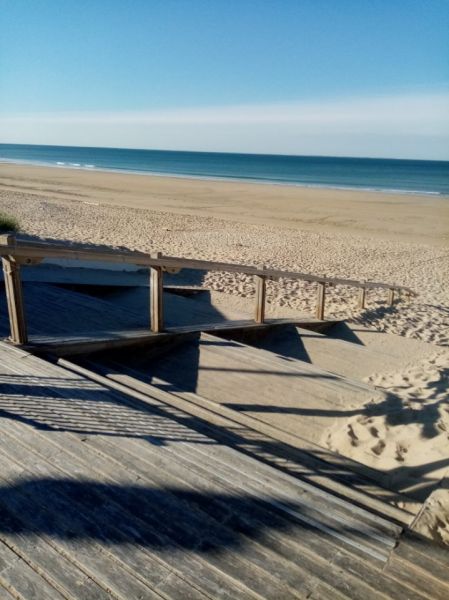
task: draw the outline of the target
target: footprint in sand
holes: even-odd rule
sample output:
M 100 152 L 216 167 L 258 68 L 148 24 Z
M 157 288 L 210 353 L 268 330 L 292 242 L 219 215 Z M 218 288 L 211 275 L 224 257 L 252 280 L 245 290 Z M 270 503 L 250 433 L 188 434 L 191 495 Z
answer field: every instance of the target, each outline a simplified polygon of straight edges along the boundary
M 404 444 L 398 443 L 396 445 L 396 460 L 400 462 L 404 462 L 405 458 L 404 455 L 407 453 L 408 449 Z
M 351 440 L 351 442 L 350 442 L 352 446 L 358 446 L 359 444 L 359 439 L 357 435 L 356 435 L 352 426 L 353 425 L 348 425 L 348 434 Z
M 370 434 L 374 437 L 378 438 L 379 436 L 379 432 L 377 428 L 373 426 L 368 429 L 368 430 Z
M 383 440 L 379 440 L 379 441 L 376 445 L 371 448 L 372 452 L 378 456 L 380 456 L 384 450 L 386 445 L 384 441 Z

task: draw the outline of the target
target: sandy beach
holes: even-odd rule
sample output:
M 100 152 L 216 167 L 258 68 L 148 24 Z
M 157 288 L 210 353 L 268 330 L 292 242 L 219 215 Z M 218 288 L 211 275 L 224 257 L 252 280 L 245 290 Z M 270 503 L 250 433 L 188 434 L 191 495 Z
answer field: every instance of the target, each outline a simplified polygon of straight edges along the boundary
M 439 246 L 449 245 L 449 209 L 448 198 L 435 195 L 394 194 L 362 191 L 299 187 L 295 186 L 181 178 L 59 168 L 27 166 L 2 163 L 0 167 L 0 189 L 32 194 L 45 198 L 144 209 L 160 212 L 201 217 L 212 217 L 225 220 L 318 232 L 347 233 L 389 240 L 429 244 Z
M 391 308 L 384 305 L 385 297 L 375 291 L 369 293 L 366 311 L 357 310 L 355 291 L 344 288 L 331 288 L 328 295 L 327 316 L 346 318 L 352 326 L 363 326 L 388 335 L 382 337 L 383 349 L 405 353 L 402 371 L 372 372 L 365 380 L 394 397 L 395 414 L 401 412 L 406 418 L 394 420 L 389 412 L 339 423 L 322 438 L 330 448 L 376 468 L 390 470 L 396 466 L 408 467 L 411 475 L 427 466 L 440 480 L 449 475 L 449 403 L 448 394 L 449 348 L 449 197 L 392 194 L 148 176 L 2 164 L 0 168 L 0 210 L 15 215 L 27 234 L 56 239 L 122 246 L 140 250 L 188 257 L 266 265 L 316 274 L 395 283 L 413 288 L 419 295 L 410 301 L 404 299 Z M 269 284 L 268 299 L 273 314 L 307 313 L 314 310 L 316 293 L 313 285 L 287 280 Z M 202 283 L 238 306 L 251 310 L 254 287 L 250 278 L 226 273 L 208 273 Z M 439 508 L 441 537 L 447 539 L 449 520 L 444 510 Z M 420 354 L 398 342 L 405 337 L 422 343 Z M 429 518 L 428 531 L 436 524 Z M 446 506 L 446 497 L 437 506 Z

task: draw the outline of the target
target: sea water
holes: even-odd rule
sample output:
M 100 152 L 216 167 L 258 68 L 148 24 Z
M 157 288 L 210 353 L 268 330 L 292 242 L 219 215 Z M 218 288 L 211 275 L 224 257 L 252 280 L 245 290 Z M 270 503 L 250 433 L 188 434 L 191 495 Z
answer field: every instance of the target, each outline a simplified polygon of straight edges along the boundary
M 438 195 L 449 195 L 449 161 L 444 161 L 300 156 L 202 152 L 59 146 L 0 144 L 0 162 L 23 163 L 88 170 L 105 170 L 186 177 L 239 180 L 305 186 L 371 190 Z

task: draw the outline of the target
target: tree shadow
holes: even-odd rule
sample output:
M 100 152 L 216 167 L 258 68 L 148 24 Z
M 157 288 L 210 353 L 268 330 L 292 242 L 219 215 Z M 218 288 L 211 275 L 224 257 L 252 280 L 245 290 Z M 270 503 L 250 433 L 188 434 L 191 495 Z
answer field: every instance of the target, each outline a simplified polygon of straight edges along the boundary
M 324 539 L 332 537 L 332 527 L 328 536 L 313 525 L 317 515 L 315 510 L 299 503 L 283 500 L 281 495 L 254 495 L 236 492 L 189 491 L 188 486 L 166 487 L 110 483 L 102 483 L 91 479 L 77 480 L 66 478 L 24 478 L 13 484 L 0 486 L 0 533 L 45 535 L 55 539 L 71 541 L 97 541 L 107 545 L 120 545 L 133 544 L 154 549 L 167 550 L 181 549 L 208 554 L 238 548 L 250 540 L 264 539 L 266 529 L 300 534 L 301 530 L 316 530 Z M 347 523 L 339 525 L 335 522 L 335 533 L 362 537 L 362 533 Z

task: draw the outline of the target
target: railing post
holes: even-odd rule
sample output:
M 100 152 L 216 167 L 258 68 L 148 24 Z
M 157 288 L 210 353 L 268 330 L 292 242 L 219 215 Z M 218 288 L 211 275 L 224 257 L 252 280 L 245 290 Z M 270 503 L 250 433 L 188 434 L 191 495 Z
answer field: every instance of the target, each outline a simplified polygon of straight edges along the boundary
M 395 292 L 394 288 L 390 288 L 388 292 L 388 303 L 391 307 L 394 304 Z
M 262 275 L 255 275 L 256 296 L 255 315 L 255 322 L 260 324 L 264 323 L 265 319 L 265 312 L 266 290 L 266 277 Z M 259 269 L 263 270 L 265 267 L 260 265 Z
M 10 328 L 10 340 L 15 344 L 26 344 L 28 340 L 22 289 L 20 274 L 20 266 L 12 256 L 2 257 L 3 270 Z
M 358 305 L 359 309 L 363 309 L 365 308 L 366 300 L 366 289 L 364 286 L 359 289 L 359 294 Z
M 163 272 L 162 267 L 156 266 L 150 266 L 150 327 L 152 332 L 157 333 L 161 332 L 163 329 Z M 160 258 L 162 254 L 158 252 L 155 258 Z
M 325 286 L 326 286 L 325 282 L 318 282 L 317 297 L 316 317 L 320 320 L 324 320 L 325 304 Z

